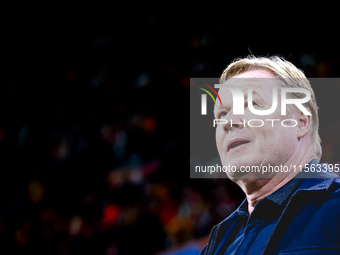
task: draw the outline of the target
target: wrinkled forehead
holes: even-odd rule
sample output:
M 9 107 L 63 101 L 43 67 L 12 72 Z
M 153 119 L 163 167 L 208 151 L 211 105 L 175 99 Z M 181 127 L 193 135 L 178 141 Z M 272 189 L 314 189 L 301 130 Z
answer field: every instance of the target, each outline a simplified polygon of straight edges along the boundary
M 248 89 L 250 89 L 255 93 L 260 93 L 258 94 L 271 92 L 274 87 L 280 87 L 279 80 L 276 78 L 231 78 L 229 79 L 223 83 L 221 88 L 219 88 L 218 94 L 221 96 L 227 97 L 231 97 L 232 96 L 231 91 L 229 86 L 234 86 L 240 89 L 244 94 L 246 96 L 248 92 Z

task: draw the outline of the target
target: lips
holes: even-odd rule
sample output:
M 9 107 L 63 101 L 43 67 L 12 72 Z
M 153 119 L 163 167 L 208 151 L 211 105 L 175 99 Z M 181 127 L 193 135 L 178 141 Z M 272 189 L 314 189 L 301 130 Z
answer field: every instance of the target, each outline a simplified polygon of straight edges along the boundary
M 228 142 L 227 147 L 227 151 L 229 152 L 230 150 L 243 144 L 246 144 L 250 142 L 250 141 L 244 139 L 236 138 L 238 139 L 234 139 Z

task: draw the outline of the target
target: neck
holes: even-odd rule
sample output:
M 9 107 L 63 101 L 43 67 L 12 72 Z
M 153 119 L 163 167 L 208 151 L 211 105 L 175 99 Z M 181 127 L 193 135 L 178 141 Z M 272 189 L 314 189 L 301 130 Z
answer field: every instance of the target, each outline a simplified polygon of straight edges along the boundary
M 300 168 L 296 168 L 295 172 L 293 168 L 291 172 L 283 174 L 282 172 L 275 175 L 270 178 L 246 178 L 238 179 L 236 182 L 242 189 L 245 193 L 247 198 L 249 215 L 253 212 L 255 205 L 262 199 L 268 196 L 283 186 L 296 176 L 299 172 Z M 290 164 L 298 166 L 307 164 L 313 159 L 313 155 L 303 160 L 299 161 L 294 164 L 287 162 L 284 166 L 290 166 Z

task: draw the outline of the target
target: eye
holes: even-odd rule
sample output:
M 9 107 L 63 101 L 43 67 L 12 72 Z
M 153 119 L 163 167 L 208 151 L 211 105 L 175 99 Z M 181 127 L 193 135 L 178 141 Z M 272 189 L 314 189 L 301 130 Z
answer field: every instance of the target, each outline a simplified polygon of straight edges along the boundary
M 252 101 L 252 105 L 255 107 L 256 106 L 260 106 L 254 101 Z M 248 108 L 248 103 L 246 100 L 245 104 L 245 108 Z
M 219 118 L 221 118 L 227 116 L 228 113 L 226 112 L 222 112 L 219 114 Z

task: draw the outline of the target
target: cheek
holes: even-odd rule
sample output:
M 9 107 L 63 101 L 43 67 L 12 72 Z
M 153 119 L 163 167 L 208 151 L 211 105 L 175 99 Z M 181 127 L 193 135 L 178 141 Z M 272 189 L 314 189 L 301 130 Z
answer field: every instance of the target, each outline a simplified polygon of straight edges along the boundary
M 267 149 L 272 147 L 272 143 L 275 143 L 275 139 L 274 134 L 275 131 L 270 129 L 264 128 L 264 126 L 256 128 L 250 128 L 252 129 L 252 133 L 256 140 L 256 142 L 259 147 L 258 149 L 263 153 L 267 150 Z M 266 122 L 265 125 L 267 124 Z
M 282 142 L 282 134 L 279 132 L 282 132 L 282 130 L 276 126 L 272 127 L 266 123 L 268 126 L 268 127 L 263 129 L 260 134 L 260 136 L 259 138 L 262 144 L 263 150 L 270 154 L 277 153 L 277 151 L 278 147 L 282 147 L 283 146 Z
M 224 140 L 225 134 L 222 127 L 217 127 L 216 130 L 216 143 L 218 150 L 222 149 L 223 142 Z

